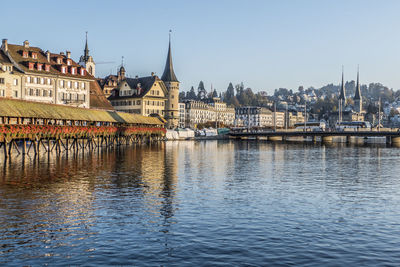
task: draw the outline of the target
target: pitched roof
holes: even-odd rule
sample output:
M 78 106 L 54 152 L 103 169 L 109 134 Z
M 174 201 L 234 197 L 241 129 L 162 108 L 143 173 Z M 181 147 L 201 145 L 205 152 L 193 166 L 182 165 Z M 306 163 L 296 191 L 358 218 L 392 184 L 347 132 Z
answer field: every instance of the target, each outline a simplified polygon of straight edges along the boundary
M 110 102 L 108 101 L 100 87 L 97 81 L 94 80 L 90 82 L 90 107 L 93 108 L 97 109 L 114 110 L 114 109 Z
M 344 74 L 342 70 L 342 80 L 340 93 L 339 98 L 339 100 L 346 100 L 346 95 L 344 81 Z
M 354 100 L 361 100 L 361 92 L 359 80 L 359 70 L 357 73 L 357 80 L 355 93 Z
M 162 125 L 161 121 L 154 117 L 147 117 L 140 115 L 121 112 L 100 110 L 80 108 L 61 105 L 43 103 L 3 98 L 0 98 L 0 116 L 9 117 L 15 117 L 34 118 L 43 119 L 76 120 L 99 122 L 129 123 L 134 124 Z
M 131 95 L 125 96 L 121 96 L 119 95 L 119 91 L 118 89 L 114 91 L 116 95 L 112 95 L 107 99 L 111 100 L 129 98 L 135 97 L 136 98 L 140 98 L 147 94 L 149 91 L 153 86 L 155 82 L 160 80 L 155 74 L 154 76 L 150 76 L 137 78 L 127 78 L 119 84 L 123 84 L 125 80 L 126 81 L 130 87 L 131 89 L 135 89 L 139 88 L 139 83 L 141 89 L 140 94 L 135 93 L 135 92 Z
M 62 65 L 67 66 L 67 59 L 66 55 L 50 53 L 50 61 L 47 61 L 47 57 L 45 52 L 41 49 L 37 47 L 33 47 L 29 46 L 28 48 L 20 45 L 8 44 L 8 48 L 9 56 L 15 61 L 17 65 L 22 71 L 26 72 L 39 73 L 44 74 L 48 73 L 56 75 L 72 77 L 79 78 L 92 79 L 96 79 L 85 71 L 85 75 L 80 75 L 79 73 L 74 75 L 70 73 L 62 73 L 59 68 L 61 64 L 57 64 L 57 57 L 62 59 Z M 30 71 L 28 64 L 29 62 L 46 64 L 50 64 L 50 71 L 46 72 L 44 69 L 40 71 L 36 69 Z M 71 66 L 75 67 L 80 68 L 81 66 L 71 59 Z M 29 53 L 28 58 L 23 58 L 23 51 L 27 51 Z M 31 55 L 32 51 L 37 53 L 37 57 L 35 60 Z
M 7 64 L 11 64 L 11 61 L 10 60 L 5 53 L 1 50 L 0 51 L 0 63 Z
M 165 67 L 164 72 L 161 79 L 166 82 L 178 82 L 178 81 L 174 72 L 173 67 L 171 51 L 171 44 L 169 41 L 169 45 L 167 58 Z

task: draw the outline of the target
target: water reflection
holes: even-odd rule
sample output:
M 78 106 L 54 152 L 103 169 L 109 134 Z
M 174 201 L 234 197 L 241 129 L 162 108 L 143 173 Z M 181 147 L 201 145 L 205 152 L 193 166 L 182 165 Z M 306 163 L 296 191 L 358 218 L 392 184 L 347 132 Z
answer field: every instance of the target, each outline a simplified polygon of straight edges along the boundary
M 0 240 L 0 263 L 11 265 L 40 265 L 44 264 L 93 265 L 144 265 L 212 265 L 222 262 L 233 265 L 244 263 L 259 265 L 264 263 L 301 264 L 313 262 L 322 265 L 327 263 L 354 264 L 361 258 L 372 265 L 385 257 L 386 264 L 398 260 L 399 250 L 387 251 L 400 241 L 398 225 L 400 210 L 398 167 L 399 150 L 382 146 L 355 146 L 343 144 L 324 145 L 308 143 L 289 143 L 217 141 L 202 142 L 169 142 L 146 146 L 132 146 L 75 154 L 42 154 L 39 159 L 14 157 L 0 167 Z M 370 243 L 373 248 L 363 246 Z

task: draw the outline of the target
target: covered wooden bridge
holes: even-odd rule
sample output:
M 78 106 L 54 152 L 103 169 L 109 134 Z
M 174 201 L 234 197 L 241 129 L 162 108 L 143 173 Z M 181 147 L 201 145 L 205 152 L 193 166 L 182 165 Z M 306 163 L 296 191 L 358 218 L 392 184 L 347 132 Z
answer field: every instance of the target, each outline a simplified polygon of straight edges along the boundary
M 161 118 L 140 116 L 142 115 L 111 111 L 79 108 L 66 106 L 9 99 L 0 99 L 0 146 L 3 150 L 6 157 L 14 151 L 25 154 L 31 151 L 36 154 L 43 148 L 47 153 L 55 150 L 59 152 L 64 151 L 75 151 L 81 149 L 92 149 L 104 146 L 117 146 L 123 144 L 129 144 L 139 142 L 160 140 L 164 137 L 165 133 L 164 123 Z

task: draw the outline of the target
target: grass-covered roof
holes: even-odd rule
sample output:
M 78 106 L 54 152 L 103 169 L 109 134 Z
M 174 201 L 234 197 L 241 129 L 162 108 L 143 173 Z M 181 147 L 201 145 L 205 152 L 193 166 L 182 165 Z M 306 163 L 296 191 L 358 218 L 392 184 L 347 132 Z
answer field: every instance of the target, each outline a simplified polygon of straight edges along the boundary
M 163 125 L 159 119 L 152 117 L 147 117 L 139 115 L 113 111 L 99 110 L 80 108 L 51 104 L 42 103 L 19 100 L 0 98 L 0 117 L 21 117 L 26 118 L 49 119 L 59 119 L 88 121 L 99 122 L 106 122 L 127 123 L 138 124 L 159 125 Z

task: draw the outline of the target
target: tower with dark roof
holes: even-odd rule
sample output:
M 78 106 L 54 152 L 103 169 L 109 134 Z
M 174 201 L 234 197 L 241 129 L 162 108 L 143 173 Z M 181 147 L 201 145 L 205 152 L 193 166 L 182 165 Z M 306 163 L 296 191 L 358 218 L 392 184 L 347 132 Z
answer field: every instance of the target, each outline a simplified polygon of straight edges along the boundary
M 342 65 L 342 76 L 341 87 L 339 95 L 339 121 L 342 121 L 342 116 L 344 108 L 346 104 L 346 94 L 344 80 L 344 69 Z
M 87 71 L 87 72 L 93 76 L 95 76 L 95 63 L 92 57 L 92 56 L 89 55 L 88 42 L 87 31 L 86 34 L 86 39 L 84 51 L 84 54 L 80 57 L 79 64 L 84 67 Z
M 359 69 L 358 67 L 357 76 L 357 81 L 356 85 L 355 92 L 354 100 L 355 110 L 357 113 L 361 113 L 362 111 L 362 98 L 360 86 L 359 75 Z
M 179 82 L 174 72 L 172 60 L 171 45 L 171 32 L 170 30 L 169 41 L 169 45 L 166 63 L 164 71 L 161 79 L 164 83 L 168 91 L 168 98 L 166 107 L 165 112 L 165 117 L 167 121 L 167 128 L 174 128 L 178 127 L 179 121 Z

